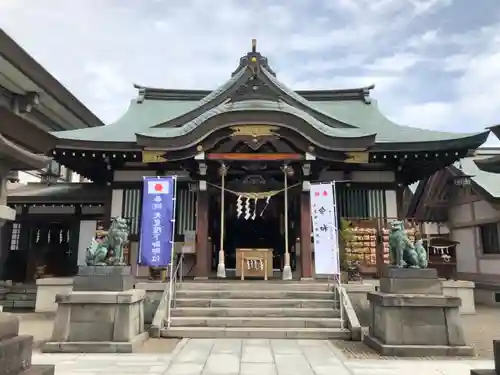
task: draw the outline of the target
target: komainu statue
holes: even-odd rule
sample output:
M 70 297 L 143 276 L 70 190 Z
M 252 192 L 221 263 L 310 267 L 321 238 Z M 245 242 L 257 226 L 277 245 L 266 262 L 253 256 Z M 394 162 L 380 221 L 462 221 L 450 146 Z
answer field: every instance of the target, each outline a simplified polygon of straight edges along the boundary
M 393 221 L 391 224 L 391 231 L 389 239 L 390 262 L 391 266 L 401 268 L 405 267 L 412 268 L 427 268 L 427 254 L 425 248 L 423 247 L 421 238 L 418 238 L 414 246 L 405 233 L 404 224 L 402 221 Z
M 109 229 L 107 232 L 101 229 L 98 230 L 98 238 L 93 238 L 90 245 L 87 249 L 86 262 L 88 266 L 124 265 L 124 248 L 128 241 L 129 232 L 127 220 L 118 216 L 117 218 L 113 218 Z

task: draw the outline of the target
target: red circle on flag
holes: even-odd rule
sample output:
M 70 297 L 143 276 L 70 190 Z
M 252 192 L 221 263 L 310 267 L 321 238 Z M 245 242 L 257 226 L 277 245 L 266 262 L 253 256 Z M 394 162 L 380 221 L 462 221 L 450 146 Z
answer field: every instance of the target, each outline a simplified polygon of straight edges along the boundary
M 163 188 L 162 184 L 157 183 L 157 184 L 154 185 L 154 190 L 158 192 L 160 192 L 164 189 Z

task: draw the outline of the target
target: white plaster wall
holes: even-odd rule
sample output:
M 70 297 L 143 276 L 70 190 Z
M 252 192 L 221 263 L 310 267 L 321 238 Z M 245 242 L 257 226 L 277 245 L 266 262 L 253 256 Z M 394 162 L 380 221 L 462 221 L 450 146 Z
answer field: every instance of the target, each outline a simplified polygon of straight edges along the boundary
M 473 219 L 472 215 L 472 211 L 469 203 L 465 203 L 467 204 L 458 205 L 453 207 L 449 210 L 449 218 L 453 226 L 458 226 L 462 224 L 470 223 Z
M 475 227 L 465 227 L 467 228 L 453 229 L 451 232 L 451 236 L 452 240 L 459 242 L 456 249 L 457 263 L 457 271 L 460 272 L 474 273 L 477 272 L 477 268 L 475 251 L 474 236 Z
M 123 189 L 113 189 L 112 193 L 111 212 L 111 217 L 119 217 L 122 215 L 123 199 L 124 192 Z
M 353 171 L 351 175 L 351 180 L 355 182 L 395 182 L 395 173 L 392 171 Z
M 387 218 L 396 218 L 399 216 L 398 215 L 396 193 L 396 191 L 394 190 L 387 190 L 385 191 L 386 201 L 386 212 Z
M 78 252 L 77 265 L 81 266 L 86 264 L 85 260 L 86 256 L 86 250 L 90 244 L 92 239 L 95 235 L 96 227 L 98 222 L 94 220 L 85 220 L 80 222 L 79 237 L 78 248 Z
M 481 259 L 479 262 L 480 272 L 483 274 L 490 274 L 499 275 L 500 273 L 500 259 Z
M 75 208 L 70 206 L 34 206 L 29 208 L 29 213 L 34 214 L 74 214 L 75 212 Z
M 449 229 L 447 225 L 443 223 L 427 222 L 423 224 L 423 233 L 428 234 L 434 235 L 443 234 L 447 234 L 449 233 Z
M 478 201 L 473 203 L 475 218 L 478 221 L 491 220 L 497 222 L 500 218 L 500 212 L 494 208 L 487 202 L 483 200 L 482 201 Z

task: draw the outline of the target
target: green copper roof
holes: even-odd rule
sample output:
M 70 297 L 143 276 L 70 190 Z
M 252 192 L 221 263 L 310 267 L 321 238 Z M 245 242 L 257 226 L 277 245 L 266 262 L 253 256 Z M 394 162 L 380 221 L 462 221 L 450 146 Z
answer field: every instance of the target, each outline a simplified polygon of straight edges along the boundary
M 272 86 L 277 97 L 271 100 L 248 100 L 230 101 L 230 93 L 244 85 L 253 85 L 247 78 L 255 79 L 253 72 L 248 66 L 239 70 L 224 84 L 200 100 L 152 100 L 145 96 L 140 100 L 132 101 L 126 113 L 117 122 L 101 127 L 57 132 L 53 133 L 61 139 L 102 142 L 136 142 L 136 134 L 154 137 L 163 137 L 170 138 L 185 135 L 207 120 L 222 113 L 245 111 L 263 111 L 284 112 L 300 118 L 319 131 L 331 137 L 359 137 L 377 134 L 375 140 L 378 147 L 384 150 L 384 145 L 395 144 L 415 144 L 425 142 L 449 141 L 445 146 L 450 149 L 464 145 L 456 145 L 452 142 L 477 134 L 448 133 L 397 125 L 382 114 L 379 110 L 375 100 L 352 100 L 340 99 L 325 101 L 308 100 L 283 84 L 269 71 L 262 66 L 260 78 L 265 85 Z M 355 89 L 360 95 L 364 95 L 364 89 Z M 474 140 L 475 148 L 482 135 L 478 134 L 479 138 Z M 433 148 L 442 147 L 437 143 Z M 167 123 L 175 118 L 175 122 Z
M 74 140 L 93 141 L 122 142 L 135 142 L 136 139 L 135 134 L 146 130 L 162 122 L 170 120 L 183 114 L 197 107 L 200 102 L 194 101 L 175 101 L 145 100 L 140 103 L 136 100 L 132 100 L 125 114 L 115 122 L 102 127 L 58 132 L 52 133 L 61 138 Z
M 223 113 L 242 111 L 264 111 L 281 112 L 291 114 L 302 119 L 319 131 L 331 137 L 352 138 L 373 135 L 374 133 L 368 133 L 364 132 L 363 128 L 358 129 L 354 128 L 335 128 L 328 126 L 317 120 L 307 113 L 301 110 L 282 102 L 277 102 L 258 100 L 249 100 L 239 102 L 222 104 L 208 111 L 181 127 L 175 128 L 151 128 L 144 132 L 138 134 L 151 137 L 170 138 L 182 136 L 188 133 L 209 119 Z
M 315 106 L 309 101 L 291 89 L 290 89 L 276 78 L 275 76 L 263 68 L 262 70 L 265 76 L 280 90 L 286 95 L 287 95 L 299 103 L 318 112 L 319 113 L 337 120 L 343 122 L 335 116 L 335 113 L 330 113 L 326 112 Z M 345 125 L 351 125 L 348 121 Z
M 475 133 L 458 133 L 442 132 L 399 125 L 393 122 L 382 114 L 378 108 L 376 100 L 371 99 L 371 104 L 366 104 L 360 101 L 311 102 L 312 106 L 317 108 L 342 122 L 348 123 L 364 130 L 368 133 L 377 133 L 376 139 L 377 143 L 387 143 L 396 142 L 400 143 L 409 142 L 421 142 L 438 141 L 469 137 Z
M 483 189 L 494 198 L 500 198 L 500 175 L 495 173 L 485 172 L 478 168 L 475 161 L 479 160 L 483 160 L 492 156 L 490 155 L 478 155 L 476 156 L 462 159 L 454 164 L 454 167 L 461 171 L 466 175 L 471 176 L 472 181 L 476 183 L 480 187 Z
M 355 136 L 377 133 L 376 141 L 380 143 L 401 142 L 418 142 L 447 140 L 468 137 L 470 133 L 449 133 L 415 128 L 396 124 L 383 115 L 378 109 L 374 99 L 370 105 L 360 101 L 309 102 L 310 106 L 344 123 L 350 124 L 360 129 L 348 128 L 341 129 L 328 127 L 306 113 L 284 103 L 283 107 L 302 118 L 306 121 L 322 129 L 324 133 L 339 136 L 339 131 L 351 133 Z M 118 142 L 135 142 L 135 133 L 154 134 L 168 134 L 168 128 L 159 128 L 154 131 L 150 128 L 158 124 L 175 118 L 192 110 L 201 104 L 197 101 L 177 101 L 145 100 L 140 103 L 134 99 L 125 114 L 115 122 L 101 127 L 57 132 L 53 133 L 60 138 L 76 140 Z M 200 119 L 204 117 L 209 118 L 215 114 L 212 112 L 208 112 L 184 126 L 191 128 L 194 124 L 198 124 Z M 184 132 L 176 129 L 188 129 L 184 127 L 170 129 L 176 132 Z

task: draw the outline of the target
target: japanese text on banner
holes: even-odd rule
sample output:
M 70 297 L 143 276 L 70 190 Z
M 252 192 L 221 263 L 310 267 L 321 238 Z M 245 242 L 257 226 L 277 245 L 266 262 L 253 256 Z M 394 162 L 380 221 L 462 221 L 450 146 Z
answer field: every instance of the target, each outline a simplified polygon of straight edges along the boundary
M 339 257 L 338 234 L 334 192 L 331 183 L 326 184 L 315 184 L 311 185 L 310 194 L 312 222 L 313 226 L 314 249 L 315 257 L 315 274 L 331 275 L 332 274 L 337 275 L 340 273 L 339 266 Z
M 172 242 L 174 215 L 174 197 L 175 179 L 172 177 L 164 177 L 160 178 L 150 177 L 145 177 L 144 182 L 140 244 L 138 263 L 142 265 L 153 266 L 165 266 L 170 263 L 172 254 Z

